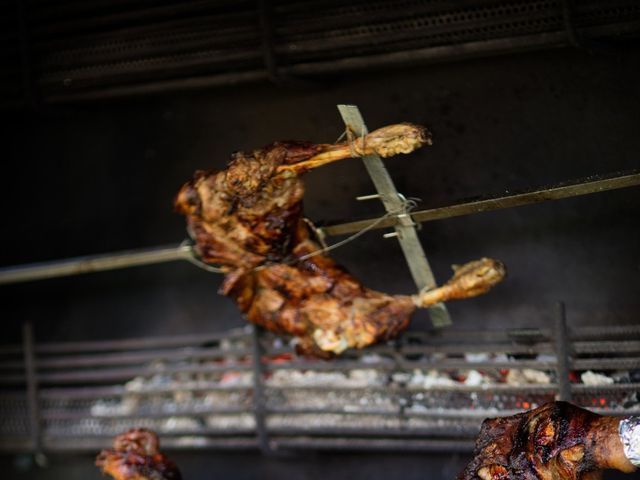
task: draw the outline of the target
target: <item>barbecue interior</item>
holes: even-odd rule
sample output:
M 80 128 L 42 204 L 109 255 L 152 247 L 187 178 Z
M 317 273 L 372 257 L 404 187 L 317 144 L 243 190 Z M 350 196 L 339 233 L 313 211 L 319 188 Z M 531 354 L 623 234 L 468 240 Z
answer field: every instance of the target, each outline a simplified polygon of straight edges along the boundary
M 640 61 L 632 35 L 633 7 L 614 1 L 602 10 L 582 1 L 574 22 L 583 43 L 572 47 L 558 2 L 533 2 L 534 15 L 492 2 L 492 15 L 442 16 L 419 41 L 404 42 L 410 31 L 424 31 L 414 10 L 395 7 L 392 17 L 374 1 L 364 20 L 344 2 L 314 2 L 315 10 L 289 4 L 287 20 L 284 65 L 389 53 L 406 49 L 485 40 L 506 48 L 455 62 L 370 65 L 368 70 L 323 71 L 308 76 L 303 86 L 285 80 L 236 83 L 251 67 L 265 72 L 259 34 L 243 40 L 259 22 L 257 16 L 238 15 L 222 25 L 207 12 L 214 2 L 186 2 L 176 9 L 136 2 L 136 12 L 121 12 L 121 2 L 29 2 L 25 13 L 31 56 L 24 60 L 13 3 L 6 9 L 6 49 L 13 62 L 2 73 L 2 97 L 15 105 L 3 108 L 3 203 L 6 207 L 1 265 L 5 266 L 182 242 L 185 237 L 184 219 L 171 210 L 176 187 L 200 167 L 223 169 L 230 153 L 289 138 L 324 142 L 336 140 L 345 129 L 334 106 L 341 102 L 358 104 L 370 129 L 407 120 L 431 127 L 434 143 L 408 157 L 384 160 L 400 193 L 420 199 L 417 210 L 449 205 L 480 196 L 498 196 L 575 179 L 638 168 L 637 99 L 640 95 Z M 0 288 L 4 343 L 18 347 L 7 354 L 2 412 L 2 467 L 8 478 L 101 478 L 92 461 L 113 436 L 137 425 L 159 430 L 163 448 L 186 477 L 313 478 L 319 474 L 347 478 L 455 478 L 473 456 L 469 448 L 482 419 L 537 407 L 555 397 L 556 301 L 564 301 L 575 364 L 572 369 L 572 402 L 595 411 L 633 413 L 637 408 L 638 336 L 625 328 L 638 324 L 639 188 L 631 187 L 561 200 L 423 223 L 419 235 L 439 284 L 451 276 L 451 265 L 485 255 L 506 262 L 510 277 L 491 294 L 448 306 L 454 323 L 450 336 L 431 335 L 429 318 L 420 312 L 399 341 L 345 356 L 353 368 L 334 371 L 294 366 L 289 344 L 269 335 L 261 339 L 267 355 L 264 393 L 270 437 L 285 436 L 286 457 L 259 453 L 252 393 L 251 334 L 239 332 L 245 325 L 233 303 L 215 293 L 221 277 L 181 262 Z M 382 215 L 380 201 L 355 201 L 355 197 L 375 193 L 363 165 L 356 158 L 307 173 L 304 212 L 320 226 Z M 394 295 L 416 292 L 397 240 L 383 237 L 384 230 L 373 231 L 331 254 L 370 288 Z M 160 338 L 163 345 L 113 350 L 113 345 L 81 351 L 38 351 L 42 421 L 49 468 L 38 467 L 28 447 L 30 426 L 24 391 L 23 323 L 32 321 L 36 345 Z M 162 81 L 191 77 L 193 85 L 218 72 L 236 75 L 231 85 L 150 92 Z M 207 42 L 224 25 L 224 45 L 249 49 L 253 57 L 234 63 Z M 120 378 L 70 380 L 70 375 L 89 375 L 96 370 L 116 370 Z M 507 40 L 516 32 L 523 37 L 556 41 L 518 47 Z M 336 39 L 317 27 L 307 39 L 304 20 L 325 26 L 330 16 Z M 600 21 L 615 21 L 626 14 L 625 27 L 609 37 Z M 378 451 L 372 445 L 382 441 L 365 428 L 377 428 L 392 446 Z M 59 390 L 103 388 L 98 397 L 80 391 L 73 397 Z M 329 448 L 332 438 L 343 436 L 350 433 L 339 449 Z M 448 8 L 449 2 L 427 2 L 419 8 Z M 23 63 L 33 66 L 30 80 L 20 74 Z M 313 448 L 300 443 L 314 429 Z M 156 55 L 187 46 L 195 51 Z M 166 26 L 188 26 L 167 36 Z M 124 85 L 127 95 L 107 96 Z M 81 368 L 67 357 L 85 357 Z M 338 15 L 319 10 L 330 3 Z M 305 409 L 294 416 L 277 410 Z M 456 332 L 476 332 L 462 341 Z M 389 430 L 410 435 L 390 438 Z M 352 47 L 338 48 L 345 37 Z M 605 471 L 605 479 L 623 478 Z M 465 439 L 464 448 L 450 442 Z

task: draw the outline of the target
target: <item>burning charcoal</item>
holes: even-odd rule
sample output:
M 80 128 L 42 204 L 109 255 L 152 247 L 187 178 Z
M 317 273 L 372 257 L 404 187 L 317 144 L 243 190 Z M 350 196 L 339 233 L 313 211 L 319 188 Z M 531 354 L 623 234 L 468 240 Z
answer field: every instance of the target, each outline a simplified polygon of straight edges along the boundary
M 219 382 L 219 386 L 247 386 L 247 387 L 252 385 L 252 372 L 247 372 L 229 371 L 225 372 Z

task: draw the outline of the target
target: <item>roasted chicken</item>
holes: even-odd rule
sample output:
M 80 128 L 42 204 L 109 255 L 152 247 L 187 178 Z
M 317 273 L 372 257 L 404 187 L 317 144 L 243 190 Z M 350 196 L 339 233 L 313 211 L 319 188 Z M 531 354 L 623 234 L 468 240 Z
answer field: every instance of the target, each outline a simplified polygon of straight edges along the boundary
M 311 169 L 341 159 L 376 153 L 383 157 L 410 152 L 431 141 L 430 135 L 424 127 L 408 124 L 398 124 L 379 129 L 364 137 L 337 144 L 314 144 L 302 142 L 278 142 L 259 150 L 235 153 L 224 171 L 200 172 L 177 193 L 176 210 L 185 215 L 199 255 L 204 262 L 217 265 L 225 272 L 225 278 L 220 291 L 234 300 L 249 321 L 273 331 L 299 337 L 298 352 L 324 357 L 339 354 L 348 348 L 359 348 L 394 337 L 408 326 L 410 317 L 416 308 L 425 308 L 441 301 L 470 297 L 484 293 L 504 278 L 505 268 L 499 261 L 484 258 L 460 267 L 446 285 L 414 296 L 390 295 L 368 289 L 326 255 L 303 216 L 302 202 L 304 190 L 300 175 Z
M 566 402 L 550 402 L 536 409 L 512 416 L 485 420 L 476 443 L 474 457 L 457 480 L 591 480 L 600 478 L 603 469 L 613 469 L 629 473 L 636 468 L 626 456 L 619 432 L 621 418 L 601 416 Z
M 181 480 L 181 475 L 176 466 L 159 451 L 159 441 L 157 435 L 152 431 L 146 429 L 136 428 L 117 436 L 114 440 L 113 448 L 101 451 L 96 460 L 96 464 L 104 474 L 108 474 L 116 480 Z

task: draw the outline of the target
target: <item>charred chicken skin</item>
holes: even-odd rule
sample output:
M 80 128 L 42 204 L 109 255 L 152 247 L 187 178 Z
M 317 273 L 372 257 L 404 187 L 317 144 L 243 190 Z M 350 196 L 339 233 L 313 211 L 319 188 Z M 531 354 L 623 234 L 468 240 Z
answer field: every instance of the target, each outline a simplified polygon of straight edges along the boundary
M 177 211 L 185 215 L 199 254 L 203 261 L 220 266 L 226 274 L 220 292 L 232 298 L 248 320 L 275 332 L 299 337 L 297 348 L 300 353 L 325 357 L 339 354 L 348 348 L 360 348 L 394 337 L 408 326 L 410 317 L 416 308 L 423 308 L 442 301 L 470 297 L 484 293 L 504 278 L 505 268 L 499 261 L 483 258 L 458 268 L 453 278 L 444 286 L 415 296 L 389 295 L 366 288 L 323 252 L 304 218 L 302 204 L 304 189 L 300 176 L 307 171 L 337 160 L 377 153 L 383 157 L 410 152 L 431 142 L 430 134 L 422 127 L 410 124 L 398 124 L 382 128 L 350 142 L 334 144 L 314 144 L 302 142 L 278 142 L 259 150 L 235 153 L 224 171 L 200 172 L 178 192 L 175 203 Z
M 96 457 L 96 464 L 103 473 L 111 476 L 116 480 L 181 480 L 181 475 L 176 466 L 159 451 L 159 441 L 157 435 L 152 431 L 146 429 L 136 428 L 117 436 L 114 440 L 112 449 L 104 450 Z
M 628 473 L 634 471 L 635 467 L 625 455 L 619 432 L 620 418 L 601 416 L 565 402 L 551 402 L 533 410 L 512 416 L 485 420 L 477 440 L 473 459 L 457 479 L 462 480 L 594 480 L 600 478 L 603 470 L 613 469 Z

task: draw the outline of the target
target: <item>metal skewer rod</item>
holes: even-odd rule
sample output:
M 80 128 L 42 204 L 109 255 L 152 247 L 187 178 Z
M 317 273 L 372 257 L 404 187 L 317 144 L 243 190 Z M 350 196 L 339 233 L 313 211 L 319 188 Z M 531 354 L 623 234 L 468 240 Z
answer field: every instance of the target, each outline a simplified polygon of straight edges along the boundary
M 32 281 L 147 265 L 183 260 L 193 261 L 192 246 L 182 244 L 166 246 L 79 257 L 61 260 L 34 263 L 0 268 L 0 285 Z M 624 188 L 640 186 L 640 171 L 636 171 L 596 177 L 552 187 L 544 187 L 534 191 L 466 202 L 448 206 L 412 212 L 410 216 L 415 223 L 419 223 L 540 203 L 551 200 L 557 200 Z M 369 219 L 337 224 L 319 228 L 326 236 L 339 236 L 357 232 L 371 224 L 377 222 L 371 229 L 389 228 L 397 225 L 398 219 L 391 217 L 385 220 Z
M 469 201 L 453 205 L 411 212 L 411 217 L 415 223 L 422 223 L 437 220 L 534 204 L 552 200 L 557 200 L 635 186 L 640 186 L 640 174 L 638 170 L 611 175 L 594 177 L 557 186 L 546 187 L 536 190 L 527 192 Z M 317 228 L 327 236 L 337 236 L 353 233 L 361 230 L 375 221 L 375 219 L 367 219 L 358 221 L 344 223 Z M 393 217 L 378 222 L 372 229 L 378 229 L 391 227 L 397 225 L 397 219 Z
M 131 250 L 105 254 L 87 256 L 1 268 L 0 273 L 0 285 L 69 276 L 95 272 L 111 270 L 183 260 L 187 260 L 192 254 L 191 246 L 182 244 L 174 246 L 155 247 L 148 249 Z

